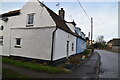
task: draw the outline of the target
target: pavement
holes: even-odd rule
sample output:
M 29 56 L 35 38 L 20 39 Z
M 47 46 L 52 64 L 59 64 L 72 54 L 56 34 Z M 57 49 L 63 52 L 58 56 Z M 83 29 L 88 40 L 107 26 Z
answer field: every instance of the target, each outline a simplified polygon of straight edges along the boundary
M 96 78 L 97 79 L 98 78 L 99 70 L 99 66 L 100 58 L 99 54 L 95 52 L 90 58 L 88 61 L 86 61 L 82 64 L 77 67 L 72 73 L 66 74 L 51 74 L 44 72 L 40 72 L 25 68 L 18 67 L 11 65 L 3 63 L 3 68 L 8 69 L 9 69 L 23 75 L 27 76 L 31 78 L 84 78 L 82 79 L 91 78 Z

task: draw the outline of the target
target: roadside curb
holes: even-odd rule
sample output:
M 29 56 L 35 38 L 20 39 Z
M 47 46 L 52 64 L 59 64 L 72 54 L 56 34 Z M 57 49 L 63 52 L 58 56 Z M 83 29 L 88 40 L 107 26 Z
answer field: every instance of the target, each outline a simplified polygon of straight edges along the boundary
M 100 62 L 101 58 L 101 57 L 99 53 L 98 52 L 94 52 L 98 54 L 98 58 L 97 67 L 97 72 L 96 70 L 97 74 L 97 79 L 99 80 L 100 69 L 101 61 Z

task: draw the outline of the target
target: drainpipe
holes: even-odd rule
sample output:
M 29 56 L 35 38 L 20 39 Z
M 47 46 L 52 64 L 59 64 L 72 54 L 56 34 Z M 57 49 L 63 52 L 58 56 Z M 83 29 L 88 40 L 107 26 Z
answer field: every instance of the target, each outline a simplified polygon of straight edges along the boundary
M 53 31 L 52 36 L 52 43 L 51 56 L 51 63 L 53 61 L 53 57 L 54 45 L 55 37 L 55 33 L 57 29 L 57 26 L 56 29 Z

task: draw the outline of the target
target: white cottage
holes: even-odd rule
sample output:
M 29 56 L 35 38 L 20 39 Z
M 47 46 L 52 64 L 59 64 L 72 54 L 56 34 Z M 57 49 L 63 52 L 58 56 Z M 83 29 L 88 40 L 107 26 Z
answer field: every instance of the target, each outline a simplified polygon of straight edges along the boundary
M 79 27 L 76 27 L 76 23 L 74 21 L 72 22 L 66 22 L 66 23 L 70 29 L 73 33 L 77 34 L 76 37 L 76 53 L 79 54 L 85 51 L 86 49 L 86 42 L 85 35 L 81 30 Z
M 59 12 L 59 16 L 42 3 L 37 0 L 34 0 L 34 2 L 31 2 L 31 0 L 26 3 L 26 4 L 22 9 L 8 12 L 1 15 L 3 23 L 4 24 L 0 25 L 4 27 L 3 34 L 3 56 L 12 56 L 29 58 L 36 59 L 51 61 L 55 61 L 63 58 L 67 58 L 72 55 L 76 54 L 76 38 L 75 33 L 73 33 L 67 25 L 65 20 L 64 19 L 65 12 L 62 8 Z

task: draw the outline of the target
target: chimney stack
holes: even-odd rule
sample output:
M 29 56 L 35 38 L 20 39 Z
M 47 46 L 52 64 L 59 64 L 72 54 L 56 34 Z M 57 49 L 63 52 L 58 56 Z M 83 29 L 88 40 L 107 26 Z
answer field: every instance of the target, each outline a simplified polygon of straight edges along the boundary
M 62 7 L 60 11 L 59 9 L 59 15 L 63 20 L 65 16 L 65 12 Z

